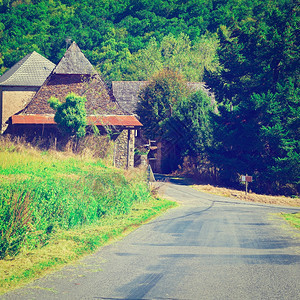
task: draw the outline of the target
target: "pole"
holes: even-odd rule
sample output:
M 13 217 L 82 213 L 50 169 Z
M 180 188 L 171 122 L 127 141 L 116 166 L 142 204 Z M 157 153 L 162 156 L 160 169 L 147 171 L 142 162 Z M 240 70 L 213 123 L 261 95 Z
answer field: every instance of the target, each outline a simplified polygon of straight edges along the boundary
M 247 195 L 248 189 L 248 185 L 247 176 L 248 176 L 246 173 L 245 181 L 246 179 L 245 184 L 245 189 L 246 187 L 245 195 Z

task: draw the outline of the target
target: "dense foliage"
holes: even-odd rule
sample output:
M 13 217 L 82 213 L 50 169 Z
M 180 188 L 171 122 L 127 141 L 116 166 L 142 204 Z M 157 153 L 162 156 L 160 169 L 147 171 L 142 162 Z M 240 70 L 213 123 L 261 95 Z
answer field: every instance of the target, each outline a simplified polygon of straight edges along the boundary
M 86 0 L 79 1 L 75 0 L 1 0 L 0 5 L 0 68 L 2 73 L 27 54 L 35 50 L 55 63 L 61 58 L 68 44 L 72 40 L 76 41 L 88 58 L 94 65 L 98 65 L 99 69 L 108 80 L 115 80 L 128 79 L 133 80 L 144 79 L 163 64 L 163 68 L 172 65 L 181 69 L 193 80 L 202 80 L 204 67 L 214 68 L 217 63 L 215 52 L 217 42 L 214 34 L 220 24 L 227 24 L 229 18 L 234 14 L 243 15 L 249 10 L 248 4 L 237 9 L 233 0 L 226 1 L 214 0 L 187 1 L 177 0 L 172 1 L 158 0 L 100 0 L 96 1 Z M 140 74 L 136 74 L 135 70 L 147 69 L 150 64 L 150 70 L 143 70 Z
M 177 136 L 176 140 L 182 156 L 186 156 L 197 157 L 201 159 L 206 158 L 207 149 L 211 146 L 212 140 L 211 118 L 214 113 L 215 109 L 211 99 L 204 91 L 200 90 L 199 91 L 192 93 L 186 98 L 185 98 L 178 104 L 177 108 L 172 117 L 170 124 L 173 124 L 169 128 L 169 136 Z M 180 134 L 180 139 L 178 140 L 179 132 Z
M 201 160 L 207 158 L 206 153 L 208 148 L 212 142 L 212 134 L 210 120 L 214 110 L 214 106 L 211 99 L 202 90 L 194 91 L 188 87 L 188 83 L 184 80 L 182 76 L 176 72 L 167 69 L 162 71 L 151 78 L 148 83 L 141 91 L 139 95 L 139 101 L 136 113 L 138 114 L 144 126 L 143 132 L 148 139 L 153 139 L 157 141 L 163 142 L 163 149 L 164 154 L 163 171 L 172 171 L 177 168 L 185 156 L 197 157 Z
M 222 69 L 218 72 L 211 73 L 207 81 L 214 91 L 218 101 L 223 105 L 219 106 L 220 114 L 215 118 L 214 135 L 216 144 L 211 151 L 211 159 L 219 166 L 221 175 L 229 183 L 237 182 L 239 175 L 248 173 L 255 175 L 254 189 L 272 193 L 281 191 L 290 194 L 295 194 L 300 187 L 300 151 L 299 130 L 300 126 L 299 61 L 299 1 L 273 1 L 264 6 L 257 6 L 252 16 L 238 23 L 233 22 L 229 27 L 222 26 L 219 32 L 220 46 L 218 53 Z
M 189 93 L 182 76 L 175 72 L 170 70 L 163 70 L 163 71 L 155 75 L 142 90 L 139 95 L 139 103 L 136 112 L 139 116 L 144 126 L 144 130 L 143 131 L 149 139 L 161 140 L 166 138 L 168 129 L 172 116 L 178 105 Z

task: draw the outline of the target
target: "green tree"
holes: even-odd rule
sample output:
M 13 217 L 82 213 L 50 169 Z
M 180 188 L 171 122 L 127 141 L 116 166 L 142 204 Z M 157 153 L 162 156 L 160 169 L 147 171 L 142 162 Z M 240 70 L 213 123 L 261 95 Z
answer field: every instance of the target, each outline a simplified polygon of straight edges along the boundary
M 169 123 L 172 116 L 178 105 L 189 93 L 189 91 L 183 78 L 180 74 L 168 69 L 164 69 L 152 78 L 149 82 L 141 91 L 139 95 L 139 103 L 136 111 L 140 118 L 143 125 L 144 125 L 143 130 L 146 136 L 151 139 L 161 140 L 167 135 L 167 124 Z
M 174 141 L 174 137 L 179 148 L 180 148 L 182 157 L 187 156 L 206 158 L 207 149 L 212 143 L 212 136 L 211 117 L 215 112 L 215 108 L 210 97 L 206 93 L 201 90 L 191 94 L 186 98 L 183 99 L 178 105 L 170 123 L 168 134 Z
M 220 46 L 218 53 L 222 68 L 206 77 L 207 81 L 214 91 L 218 102 L 223 105 L 219 107 L 220 115 L 215 120 L 214 133 L 217 143 L 211 154 L 211 158 L 218 166 L 223 179 L 232 183 L 237 182 L 239 174 L 252 173 L 256 179 L 252 186 L 262 192 L 274 193 L 278 192 L 295 193 L 299 192 L 299 74 L 299 13 L 296 1 L 283 1 L 268 2 L 266 6 L 258 5 L 254 8 L 252 17 L 233 23 L 229 28 L 224 26 L 219 30 Z
M 189 92 L 186 86 L 186 83 L 181 75 L 173 71 L 165 69 L 152 77 L 152 78 L 149 82 L 141 91 L 139 95 L 139 103 L 136 111 L 139 116 L 144 127 L 144 132 L 148 138 L 160 140 L 165 136 L 166 126 L 174 112 L 178 104 L 183 98 L 187 96 Z
M 155 74 L 163 69 L 169 69 L 182 74 L 187 81 L 202 81 L 205 69 L 210 70 L 215 70 L 218 66 L 218 61 L 216 53 L 218 43 L 216 36 L 208 34 L 204 36 L 193 44 L 187 35 L 181 34 L 176 37 L 172 34 L 163 37 L 160 44 L 153 36 L 146 47 L 128 56 L 124 56 L 110 64 L 110 67 L 103 74 L 113 80 L 118 80 L 122 79 L 129 80 L 147 80 Z M 99 68 L 103 70 L 108 60 L 99 63 Z M 117 77 L 117 71 L 123 73 Z
M 187 83 L 182 76 L 173 71 L 167 69 L 154 76 L 141 92 L 139 96 L 140 100 L 137 111 L 143 125 L 143 131 L 147 138 L 162 142 L 164 151 L 164 159 L 167 164 L 163 164 L 163 168 L 166 173 L 177 168 L 185 156 L 189 156 L 194 158 L 200 162 L 207 159 L 207 148 L 211 146 L 213 137 L 212 138 L 211 115 L 215 113 L 215 107 L 211 100 L 206 93 L 201 90 L 193 93 L 188 87 Z
M 64 103 L 60 102 L 56 97 L 51 97 L 48 101 L 52 109 L 56 110 L 54 119 L 61 131 L 65 134 L 71 137 L 75 136 L 79 138 L 84 136 L 86 132 L 85 128 L 87 124 L 87 119 L 85 105 L 86 99 L 85 97 L 81 97 L 73 93 L 69 93 L 66 98 Z
M 182 137 L 181 132 L 180 131 L 176 132 L 176 126 L 173 125 L 174 115 L 179 104 L 190 92 L 182 75 L 169 69 L 164 69 L 152 77 L 148 84 L 140 91 L 138 106 L 136 112 L 139 116 L 143 125 L 143 132 L 147 138 L 163 143 L 164 158 L 162 164 L 162 170 L 167 173 L 177 168 L 181 162 L 180 149 L 178 146 Z
M 144 48 L 133 54 L 130 62 L 129 63 L 128 67 L 125 71 L 128 75 L 128 80 L 147 80 L 152 77 L 156 73 L 157 73 L 163 69 L 163 65 L 162 60 L 161 53 L 159 49 L 159 44 L 155 38 L 151 38 L 148 45 Z

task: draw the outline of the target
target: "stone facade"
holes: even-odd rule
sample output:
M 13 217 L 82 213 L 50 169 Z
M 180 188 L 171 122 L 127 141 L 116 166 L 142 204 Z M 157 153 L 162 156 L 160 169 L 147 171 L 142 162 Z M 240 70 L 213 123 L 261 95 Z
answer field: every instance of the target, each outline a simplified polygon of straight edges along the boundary
M 135 130 L 128 130 L 124 129 L 119 135 L 115 141 L 114 158 L 114 165 L 119 168 L 133 168 L 134 166 L 134 158 L 135 136 Z
M 0 116 L 0 133 L 4 132 L 8 125 L 7 123 L 6 123 L 11 116 L 17 113 L 26 107 L 39 88 L 40 87 L 28 87 L 6 86 L 0 86 L 0 102 L 1 106 L 0 111 L 1 111 Z

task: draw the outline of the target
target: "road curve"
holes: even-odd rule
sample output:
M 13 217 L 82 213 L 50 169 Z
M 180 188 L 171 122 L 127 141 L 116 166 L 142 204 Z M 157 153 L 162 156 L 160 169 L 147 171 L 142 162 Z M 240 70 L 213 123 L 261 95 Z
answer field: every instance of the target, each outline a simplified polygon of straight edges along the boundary
M 289 208 L 243 202 L 199 192 L 183 184 L 162 183 L 161 191 L 165 196 L 180 202 L 180 206 L 170 210 L 164 215 L 141 227 L 119 242 L 102 248 L 96 253 L 41 279 L 37 280 L 23 288 L 2 296 L 1 299 L 107 299 L 105 300 L 168 299 L 179 300 L 194 299 L 299 299 L 300 291 L 300 253 L 299 232 L 289 228 L 276 212 L 297 212 L 300 208 Z

